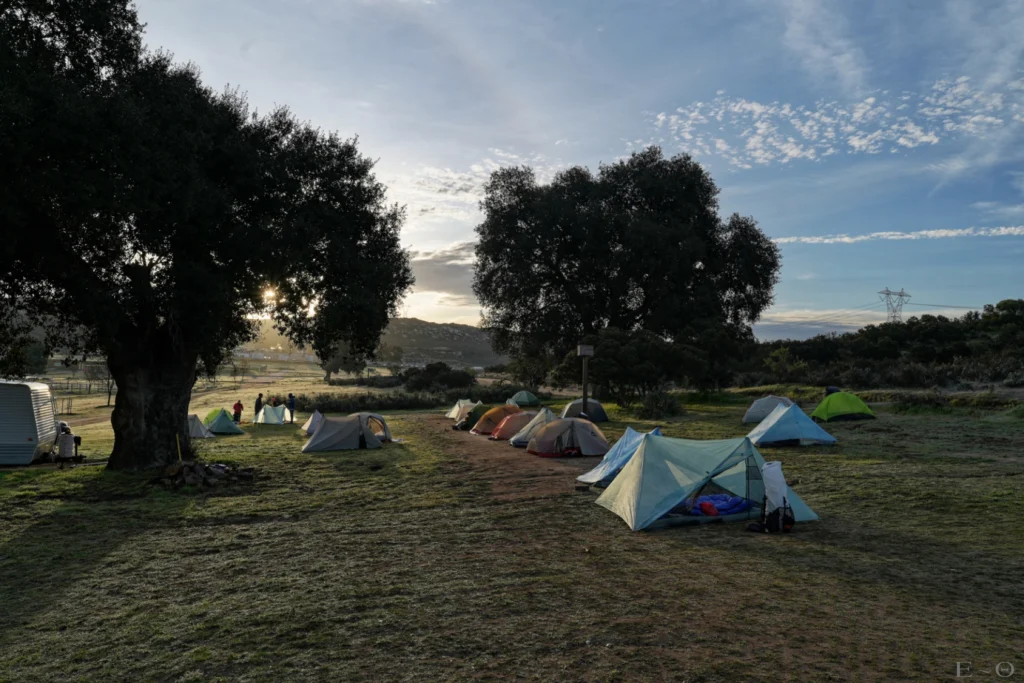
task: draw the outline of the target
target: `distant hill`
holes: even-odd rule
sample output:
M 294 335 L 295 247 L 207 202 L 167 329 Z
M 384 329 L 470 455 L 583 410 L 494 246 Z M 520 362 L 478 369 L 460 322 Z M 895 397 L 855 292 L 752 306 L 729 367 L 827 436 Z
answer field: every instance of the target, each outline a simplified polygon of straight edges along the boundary
M 485 366 L 505 362 L 505 358 L 493 352 L 487 334 L 479 328 L 467 325 L 450 323 L 434 323 L 412 318 L 394 318 L 390 323 L 382 339 L 387 344 L 399 346 L 403 349 L 405 364 L 423 364 L 428 362 L 443 361 L 456 366 Z M 269 320 L 263 321 L 261 335 L 258 340 L 244 345 L 241 350 L 247 352 L 259 352 L 281 357 L 292 356 L 298 359 L 310 353 L 299 351 L 285 338 L 276 332 Z

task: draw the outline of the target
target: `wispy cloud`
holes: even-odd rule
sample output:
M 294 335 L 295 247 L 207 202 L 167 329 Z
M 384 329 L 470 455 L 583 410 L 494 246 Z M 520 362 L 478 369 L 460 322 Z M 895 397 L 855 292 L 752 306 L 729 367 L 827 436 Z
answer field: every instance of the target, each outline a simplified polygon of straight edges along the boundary
M 852 244 L 871 241 L 902 240 L 918 240 L 941 239 L 973 237 L 1015 237 L 1024 236 L 1024 225 L 1017 226 L 953 229 L 938 229 L 909 232 L 895 231 L 876 232 L 858 235 L 840 234 L 817 236 L 794 236 L 777 238 L 773 240 L 778 244 Z
M 652 116 L 653 124 L 666 141 L 698 157 L 720 158 L 737 168 L 748 169 L 758 165 L 786 164 L 800 160 L 816 161 L 835 155 L 872 155 L 885 152 L 897 153 L 954 140 L 983 139 L 999 132 L 1018 137 L 1024 127 L 1024 90 L 1018 91 L 1005 84 L 993 91 L 976 87 L 969 77 L 939 80 L 925 93 L 880 91 L 848 104 L 835 100 L 820 100 L 811 105 L 775 101 L 762 102 L 720 94 L 708 102 L 700 101 Z M 953 160 L 954 165 L 971 163 L 971 159 Z M 946 172 L 959 170 L 951 167 L 939 169 Z
M 988 217 L 1003 219 L 1011 219 L 1019 217 L 1024 217 L 1024 203 L 1014 204 L 990 201 L 980 201 L 972 204 L 971 207 Z
M 867 60 L 862 49 L 855 45 L 848 35 L 845 19 L 829 0 L 787 0 L 784 5 L 786 9 L 784 43 L 799 56 L 804 68 L 820 82 L 838 82 L 845 92 L 855 96 L 865 92 L 868 72 Z
M 475 243 L 466 241 L 455 243 L 443 249 L 431 251 L 412 251 L 411 265 L 416 281 L 415 288 L 417 292 L 435 292 L 464 300 L 469 299 L 475 300 L 472 290 L 472 284 Z M 454 305 L 450 301 L 445 305 Z

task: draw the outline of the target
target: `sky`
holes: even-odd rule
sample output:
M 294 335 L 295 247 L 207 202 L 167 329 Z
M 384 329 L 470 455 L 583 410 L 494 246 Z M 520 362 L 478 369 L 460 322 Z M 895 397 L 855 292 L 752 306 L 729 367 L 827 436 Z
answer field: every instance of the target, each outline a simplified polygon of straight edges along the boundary
M 479 323 L 479 307 L 472 293 L 472 245 L 483 185 L 491 171 L 505 165 L 532 165 L 543 180 L 574 164 L 597 168 L 654 143 L 670 155 L 687 152 L 707 168 L 720 188 L 721 213 L 751 215 L 782 250 L 783 264 L 774 304 L 754 329 L 762 339 L 806 336 L 885 320 L 886 309 L 877 292 L 887 287 L 912 294 L 902 314 L 960 315 L 967 308 L 1024 296 L 1024 44 L 1024 0 L 557 0 L 136 0 L 149 44 L 199 66 L 211 87 L 239 87 L 260 112 L 285 104 L 299 117 L 345 137 L 358 135 L 361 150 L 373 159 L 392 200 L 408 207 L 402 242 L 412 253 L 417 285 L 402 306 L 403 315 L 439 322 Z

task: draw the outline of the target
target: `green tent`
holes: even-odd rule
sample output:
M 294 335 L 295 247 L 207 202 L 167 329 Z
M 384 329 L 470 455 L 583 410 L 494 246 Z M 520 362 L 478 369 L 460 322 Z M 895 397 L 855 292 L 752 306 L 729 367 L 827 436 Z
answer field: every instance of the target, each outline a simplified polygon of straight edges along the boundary
M 811 416 L 815 421 L 824 422 L 848 420 L 875 419 L 875 415 L 859 397 L 846 392 L 837 392 L 826 396 L 813 412 Z
M 505 402 L 508 404 L 516 405 L 520 407 L 529 407 L 540 406 L 541 404 L 540 400 L 530 392 L 525 390 L 517 392 L 517 393 Z
M 621 517 L 633 531 L 667 525 L 759 519 L 764 500 L 784 499 L 791 507 L 797 522 L 818 520 L 816 513 L 785 483 L 778 463 L 766 463 L 748 438 L 705 441 L 680 439 L 646 434 L 628 462 L 595 502 Z M 717 497 L 726 508 L 716 516 L 694 515 L 693 508 L 704 496 Z M 778 479 L 769 479 L 765 470 L 769 465 L 778 470 Z M 775 484 L 770 492 L 766 487 L 771 480 Z
M 244 432 L 234 423 L 230 414 L 224 409 L 212 410 L 205 421 L 205 425 L 210 432 L 223 435 L 244 434 Z
M 471 411 L 453 427 L 456 429 L 463 430 L 468 430 L 472 429 L 485 413 L 494 406 L 486 405 L 481 403 L 473 407 Z

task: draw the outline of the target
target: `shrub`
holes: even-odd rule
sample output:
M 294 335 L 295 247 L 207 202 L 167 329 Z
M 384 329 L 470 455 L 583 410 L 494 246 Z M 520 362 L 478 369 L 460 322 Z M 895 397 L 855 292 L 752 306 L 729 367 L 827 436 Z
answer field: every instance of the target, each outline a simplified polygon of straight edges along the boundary
M 646 395 L 636 410 L 637 417 L 644 419 L 656 419 L 675 416 L 682 413 L 682 407 L 678 396 L 670 394 L 666 392 L 653 392 Z
M 477 382 L 472 374 L 463 370 L 456 370 L 442 362 L 428 364 L 425 368 L 411 368 L 405 371 L 402 376 L 404 380 L 406 388 L 411 391 L 443 391 L 448 389 L 465 388 L 472 386 Z
M 1024 404 L 1019 404 L 1008 411 L 1006 414 L 1012 418 L 1024 420 Z
M 362 377 L 351 378 L 340 378 L 327 380 L 328 385 L 333 386 L 361 386 L 375 388 L 393 388 L 401 386 L 403 383 L 402 377 L 398 376 L 380 376 Z
M 1024 371 L 1012 373 L 1003 381 L 1004 386 L 1009 387 L 1024 387 Z
M 480 401 L 487 404 L 498 404 L 503 403 L 519 391 L 528 389 L 522 386 L 496 383 L 488 385 L 475 385 L 466 389 L 454 389 L 443 392 L 443 404 L 452 404 L 459 399 L 468 398 L 474 401 Z M 534 392 L 537 397 L 543 401 L 550 398 L 550 394 L 539 394 Z

